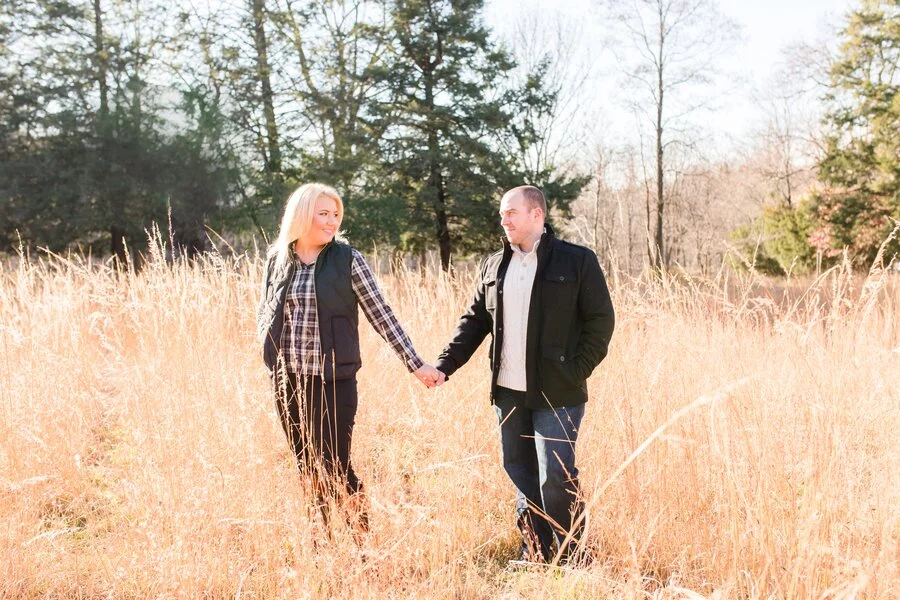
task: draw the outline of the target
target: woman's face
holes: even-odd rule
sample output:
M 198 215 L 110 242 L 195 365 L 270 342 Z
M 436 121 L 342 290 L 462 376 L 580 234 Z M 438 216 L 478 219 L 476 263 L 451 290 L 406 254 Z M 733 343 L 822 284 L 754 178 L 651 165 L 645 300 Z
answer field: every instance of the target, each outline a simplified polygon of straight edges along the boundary
M 325 195 L 321 195 L 316 199 L 314 214 L 311 227 L 304 240 L 308 244 L 312 246 L 323 246 L 333 240 L 335 235 L 339 228 L 340 222 L 337 203 L 334 199 Z

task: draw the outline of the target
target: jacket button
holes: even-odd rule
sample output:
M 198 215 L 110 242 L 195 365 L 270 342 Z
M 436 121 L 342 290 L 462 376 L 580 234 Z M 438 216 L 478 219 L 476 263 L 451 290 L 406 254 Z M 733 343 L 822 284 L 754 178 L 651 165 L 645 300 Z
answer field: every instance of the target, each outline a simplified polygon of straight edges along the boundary
M 565 358 L 564 356 L 560 356 L 559 358 L 560 362 L 565 362 Z
M 502 288 L 501 290 L 498 290 L 498 294 L 502 294 L 503 292 Z

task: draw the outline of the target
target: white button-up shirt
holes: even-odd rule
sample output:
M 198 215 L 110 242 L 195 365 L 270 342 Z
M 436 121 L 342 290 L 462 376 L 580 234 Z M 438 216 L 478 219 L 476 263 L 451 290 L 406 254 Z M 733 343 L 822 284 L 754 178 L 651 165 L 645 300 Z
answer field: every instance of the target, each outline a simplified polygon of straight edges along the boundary
M 516 245 L 511 246 L 513 253 L 505 275 L 501 292 L 503 311 L 503 340 L 499 373 L 497 382 L 499 386 L 520 391 L 527 391 L 526 358 L 527 327 L 531 295 L 537 267 L 537 249 L 541 240 L 538 238 L 530 252 L 524 252 Z

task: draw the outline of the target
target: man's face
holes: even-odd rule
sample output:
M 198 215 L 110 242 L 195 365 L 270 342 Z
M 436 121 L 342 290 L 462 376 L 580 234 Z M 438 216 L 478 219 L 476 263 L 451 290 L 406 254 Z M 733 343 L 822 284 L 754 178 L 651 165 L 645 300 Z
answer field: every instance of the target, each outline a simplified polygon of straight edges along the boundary
M 515 245 L 519 245 L 527 240 L 538 239 L 543 229 L 543 214 L 539 208 L 531 208 L 525 200 L 521 193 L 516 193 L 512 195 L 505 195 L 501 201 L 499 213 L 501 217 L 501 224 L 510 243 Z M 526 251 L 531 249 L 525 247 Z

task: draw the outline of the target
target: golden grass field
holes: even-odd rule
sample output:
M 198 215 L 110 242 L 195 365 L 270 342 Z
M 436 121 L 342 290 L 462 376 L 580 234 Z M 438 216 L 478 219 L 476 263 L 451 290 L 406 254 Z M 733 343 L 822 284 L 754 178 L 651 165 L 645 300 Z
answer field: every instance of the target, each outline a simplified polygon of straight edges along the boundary
M 618 322 L 609 356 L 589 380 L 591 396 L 577 449 L 590 518 L 586 540 L 594 561 L 579 568 L 532 567 L 514 573 L 504 569 L 519 547 L 513 520 L 513 490 L 501 469 L 495 419 L 489 404 L 486 347 L 440 389 L 424 389 L 362 319 L 364 363 L 353 457 L 372 497 L 372 532 L 360 547 L 342 526 L 325 539 L 278 423 L 269 382 L 253 332 L 261 264 L 258 259 L 212 256 L 192 266 L 151 259 L 140 273 L 119 273 L 82 259 L 45 256 L 6 265 L 0 282 L 0 596 L 7 598 L 868 598 L 900 599 L 900 276 L 878 271 L 866 279 L 839 268 L 802 282 L 779 282 L 723 272 L 712 281 L 681 277 L 651 282 L 610 275 Z M 469 298 L 472 279 L 408 273 L 381 279 L 387 296 L 425 360 L 435 360 Z

